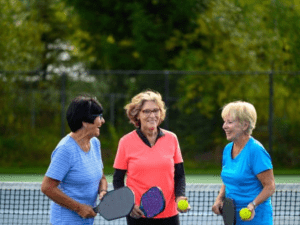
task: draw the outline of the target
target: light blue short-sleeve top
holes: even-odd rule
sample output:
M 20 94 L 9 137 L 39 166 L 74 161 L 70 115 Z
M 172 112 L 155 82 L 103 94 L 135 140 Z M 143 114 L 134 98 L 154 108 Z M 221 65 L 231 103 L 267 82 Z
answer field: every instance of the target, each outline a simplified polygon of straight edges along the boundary
M 58 186 L 60 190 L 73 199 L 79 202 L 93 207 L 96 205 L 99 183 L 103 174 L 103 164 L 101 156 L 100 141 L 95 137 L 90 140 L 90 148 L 89 152 L 84 152 L 70 135 L 68 135 L 62 139 L 56 147 L 51 156 L 51 162 L 45 176 L 62 182 Z M 54 202 L 51 203 L 50 222 L 54 225 L 66 225 L 73 224 L 71 225 L 93 224 L 95 218 L 83 219 L 77 213 L 59 205 Z

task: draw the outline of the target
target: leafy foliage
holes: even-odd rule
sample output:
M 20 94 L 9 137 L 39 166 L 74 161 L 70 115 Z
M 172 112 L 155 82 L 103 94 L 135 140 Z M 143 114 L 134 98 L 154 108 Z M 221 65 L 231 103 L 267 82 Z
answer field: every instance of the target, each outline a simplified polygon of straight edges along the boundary
M 176 54 L 176 50 L 168 51 L 165 46 L 165 42 L 169 39 L 174 30 L 178 30 L 182 33 L 190 32 L 194 27 L 194 21 L 199 13 L 201 13 L 206 7 L 208 0 L 203 1 L 191 0 L 183 1 L 173 0 L 169 1 L 161 0 L 131 1 L 127 0 L 123 1 L 89 0 L 64 0 L 70 5 L 74 6 L 81 16 L 81 27 L 87 31 L 90 35 L 94 48 L 91 53 L 98 59 L 93 63 L 92 68 L 103 69 L 165 69 L 169 67 L 168 60 Z
M 0 37 L 0 70 L 29 70 L 37 68 L 41 62 L 39 54 L 43 51 L 44 47 L 40 39 L 41 32 L 45 29 L 42 24 L 37 21 L 33 20 L 30 13 L 27 9 L 26 6 L 19 1 L 7 0 L 0 0 L 0 30 L 1 28 Z
M 220 155 L 226 142 L 222 129 L 221 108 L 228 102 L 241 99 L 253 103 L 258 111 L 258 125 L 253 134 L 268 148 L 269 92 L 269 73 L 254 73 L 254 71 L 298 71 L 300 64 L 298 50 L 300 46 L 299 35 L 300 7 L 291 1 L 283 0 L 258 2 L 254 0 L 188 0 L 184 1 L 174 0 L 119 1 L 113 0 L 36 0 L 26 1 L 0 0 L 0 101 L 1 105 L 0 118 L 0 132 L 1 164 L 7 166 L 27 166 L 34 160 L 36 164 L 47 166 L 51 152 L 60 138 L 61 108 L 61 78 L 58 74 L 64 71 L 69 73 L 67 87 L 67 103 L 76 95 L 83 92 L 89 92 L 96 95 L 104 106 L 106 122 L 101 134 L 103 151 L 108 163 L 112 163 L 118 140 L 123 134 L 133 129 L 125 115 L 123 107 L 134 95 L 148 88 L 159 91 L 168 103 L 168 120 L 164 124 L 178 135 L 186 163 L 190 168 L 220 166 Z M 297 135 L 299 128 L 299 75 L 277 72 L 274 76 L 274 133 L 272 158 L 277 166 L 300 168 L 299 143 Z M 109 72 L 99 74 L 99 70 L 123 70 L 123 73 Z M 211 71 L 192 75 L 189 71 Z M 15 72 L 40 70 L 36 73 Z M 179 74 L 168 74 L 173 70 L 177 70 Z M 140 74 L 138 70 L 150 70 Z M 164 70 L 163 74 L 159 73 L 155 70 Z M 2 71 L 16 71 L 13 73 L 6 73 Z M 91 69 L 89 73 L 85 73 L 85 69 Z

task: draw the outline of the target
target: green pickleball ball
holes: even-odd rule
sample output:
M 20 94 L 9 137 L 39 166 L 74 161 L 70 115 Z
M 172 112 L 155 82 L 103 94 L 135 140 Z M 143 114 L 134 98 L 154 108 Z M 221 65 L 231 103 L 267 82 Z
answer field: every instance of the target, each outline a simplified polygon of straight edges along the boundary
M 248 208 L 244 208 L 242 209 L 241 209 L 239 213 L 242 220 L 246 220 L 250 218 L 252 213 L 251 212 Z

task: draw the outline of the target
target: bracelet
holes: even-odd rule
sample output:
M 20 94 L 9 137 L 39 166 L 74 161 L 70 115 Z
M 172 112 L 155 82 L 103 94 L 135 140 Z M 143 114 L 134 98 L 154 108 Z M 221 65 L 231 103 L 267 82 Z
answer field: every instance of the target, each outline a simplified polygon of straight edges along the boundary
M 257 206 L 254 200 L 251 202 L 253 204 L 254 208 L 255 210 Z
M 103 190 L 99 190 L 99 194 L 103 191 L 105 191 L 107 193 L 109 191 L 105 190 L 101 189 Z

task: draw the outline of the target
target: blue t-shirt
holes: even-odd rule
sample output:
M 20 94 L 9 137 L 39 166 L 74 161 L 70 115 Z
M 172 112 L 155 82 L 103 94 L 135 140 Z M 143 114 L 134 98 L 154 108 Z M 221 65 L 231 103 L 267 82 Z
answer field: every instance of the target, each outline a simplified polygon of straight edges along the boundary
M 86 153 L 87 152 L 82 151 L 76 141 L 69 135 L 66 135 L 58 144 L 52 154 L 51 158 L 51 162 L 45 176 L 62 182 L 58 186 L 60 190 L 73 199 L 79 202 L 93 207 L 96 205 L 99 183 L 102 177 L 103 165 L 101 155 L 99 140 L 95 137 L 90 140 L 90 151 Z M 82 219 L 77 213 L 59 205 L 52 201 L 51 205 L 50 222 L 54 225 L 67 225 L 71 224 L 74 225 L 93 224 L 95 218 Z
M 272 224 L 272 212 L 271 197 L 257 207 L 255 211 L 255 216 L 253 220 L 246 222 L 241 221 L 239 214 L 240 209 L 247 206 L 250 202 L 252 202 L 262 190 L 263 186 L 257 177 L 258 174 L 262 172 L 273 168 L 270 156 L 261 143 L 256 140 L 252 136 L 240 153 L 232 160 L 232 155 L 233 141 L 224 147 L 221 177 L 225 187 L 225 196 L 234 199 L 236 205 L 237 225 L 245 224 L 246 225 L 258 224 L 263 225 L 267 225 Z

